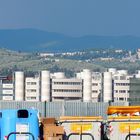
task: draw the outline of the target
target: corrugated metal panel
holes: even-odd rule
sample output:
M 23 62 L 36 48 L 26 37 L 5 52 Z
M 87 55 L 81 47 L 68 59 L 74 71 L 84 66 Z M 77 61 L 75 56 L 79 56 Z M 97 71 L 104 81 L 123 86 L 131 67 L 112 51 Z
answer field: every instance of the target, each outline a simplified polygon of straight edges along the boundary
M 26 109 L 24 108 L 28 109 L 32 109 L 30 108 L 35 109 L 37 109 L 40 113 L 42 118 L 43 117 L 45 116 L 45 107 L 43 102 L 30 102 L 22 101 L 24 102 L 19 102 L 15 101 L 17 102 L 13 101 L 12 102 L 10 101 L 1 101 L 0 104 L 0 109 Z
M 69 116 L 101 116 L 104 118 L 106 118 L 107 117 L 106 112 L 109 105 L 108 103 L 98 102 L 100 103 L 95 103 L 77 102 L 29 102 L 25 101 L 21 102 L 13 101 L 0 101 L 0 109 L 23 109 L 28 108 L 26 109 L 33 108 L 38 109 L 42 117 L 46 117 L 44 116 L 51 117 Z M 116 102 L 114 103 L 110 103 L 110 105 L 121 106 L 128 105 L 128 102 Z
M 16 109 L 21 108 L 21 102 L 7 101 L 1 101 L 0 104 L 0 109 Z
M 110 105 L 113 106 L 129 106 L 129 102 L 111 102 Z
M 65 112 L 65 116 L 87 116 L 87 103 L 77 102 L 65 102 L 64 107 L 65 111 L 63 112 Z
M 37 109 L 40 113 L 43 118 L 45 115 L 45 107 L 43 102 L 21 102 L 21 106 L 22 108 L 31 109 L 32 108 L 33 109 Z
M 63 113 L 64 115 L 63 109 L 64 103 L 62 102 L 47 102 L 46 105 L 46 117 L 60 117 Z
M 98 102 L 100 103 L 88 103 L 87 106 L 87 113 L 88 111 L 87 115 L 90 116 L 103 116 L 101 117 L 106 118 L 107 117 L 106 112 L 108 107 L 108 103 Z

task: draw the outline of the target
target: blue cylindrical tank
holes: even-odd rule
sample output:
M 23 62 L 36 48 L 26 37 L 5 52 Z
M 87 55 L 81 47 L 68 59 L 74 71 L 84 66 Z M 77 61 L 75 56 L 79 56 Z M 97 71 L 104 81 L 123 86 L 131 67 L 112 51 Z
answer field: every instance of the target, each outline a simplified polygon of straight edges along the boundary
M 2 114 L 0 118 L 0 124 L 3 124 L 1 125 L 0 126 L 0 140 L 6 139 L 8 135 L 9 135 L 9 140 L 22 140 L 20 139 L 32 140 L 32 135 L 33 135 L 35 140 L 37 140 L 39 136 L 39 123 L 37 113 L 38 113 L 37 110 L 27 109 L 29 110 L 23 109 L 19 109 L 21 110 L 1 110 L 0 113 Z M 27 134 L 20 135 L 16 133 L 30 133 L 31 135 Z M 12 133 L 11 135 L 8 134 Z

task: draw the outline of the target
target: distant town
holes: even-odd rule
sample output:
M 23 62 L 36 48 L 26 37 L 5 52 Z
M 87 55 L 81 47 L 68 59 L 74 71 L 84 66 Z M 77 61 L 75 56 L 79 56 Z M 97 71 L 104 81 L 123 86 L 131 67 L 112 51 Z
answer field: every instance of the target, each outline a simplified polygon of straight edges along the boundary
M 135 51 L 128 51 L 120 49 L 92 49 L 94 50 L 79 51 L 73 52 L 57 53 L 39 53 L 40 56 L 45 58 L 50 57 L 58 57 L 70 59 L 82 60 L 88 62 L 92 62 L 96 60 L 100 60 L 105 61 L 114 60 L 116 59 L 120 61 L 120 62 L 125 61 L 136 62 L 134 61 L 140 60 L 140 49 L 139 49 Z M 56 61 L 58 61 L 57 59 Z

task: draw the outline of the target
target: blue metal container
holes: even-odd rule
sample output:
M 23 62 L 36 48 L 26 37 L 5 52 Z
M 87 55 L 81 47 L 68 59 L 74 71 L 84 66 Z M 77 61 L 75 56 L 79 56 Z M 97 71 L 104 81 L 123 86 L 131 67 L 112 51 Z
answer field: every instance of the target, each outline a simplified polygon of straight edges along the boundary
M 37 140 L 39 136 L 39 123 L 37 113 L 38 113 L 37 110 L 27 109 L 29 110 L 23 109 L 19 110 L 1 110 L 0 113 L 0 140 L 19 140 Z

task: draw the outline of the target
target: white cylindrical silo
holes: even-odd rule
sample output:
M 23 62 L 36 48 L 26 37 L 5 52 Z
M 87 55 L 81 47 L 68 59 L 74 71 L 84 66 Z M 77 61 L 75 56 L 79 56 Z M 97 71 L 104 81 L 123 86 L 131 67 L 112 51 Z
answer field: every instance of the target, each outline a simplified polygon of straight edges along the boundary
M 137 74 L 135 74 L 136 79 L 137 78 L 140 78 L 140 69 L 139 71 L 138 69 Z
M 41 81 L 41 101 L 48 101 L 49 103 L 50 99 L 50 72 L 48 71 L 41 71 L 41 79 L 40 77 Z
M 15 72 L 15 100 L 18 101 L 23 101 L 24 99 L 24 72 L 20 71 L 16 71 L 18 72 Z
M 65 77 L 65 73 L 63 72 L 56 72 L 55 74 L 54 72 L 54 77 L 58 79 L 64 79 Z
M 109 67 L 108 72 L 110 72 L 114 75 L 117 71 L 115 68 L 110 68 Z
M 128 71 L 126 70 L 118 70 L 118 73 L 124 75 L 128 75 Z
M 140 75 L 140 70 L 138 70 L 138 74 Z
M 105 102 L 112 101 L 112 73 L 110 72 L 104 72 L 103 77 L 103 101 Z
M 140 74 L 136 74 L 135 76 L 136 78 L 140 78 Z
M 92 74 L 90 70 L 88 69 L 84 69 L 82 73 L 83 81 L 83 101 L 86 102 L 90 102 L 91 101 L 92 87 Z
M 81 79 L 82 79 L 82 77 L 81 73 L 76 73 L 76 78 Z

